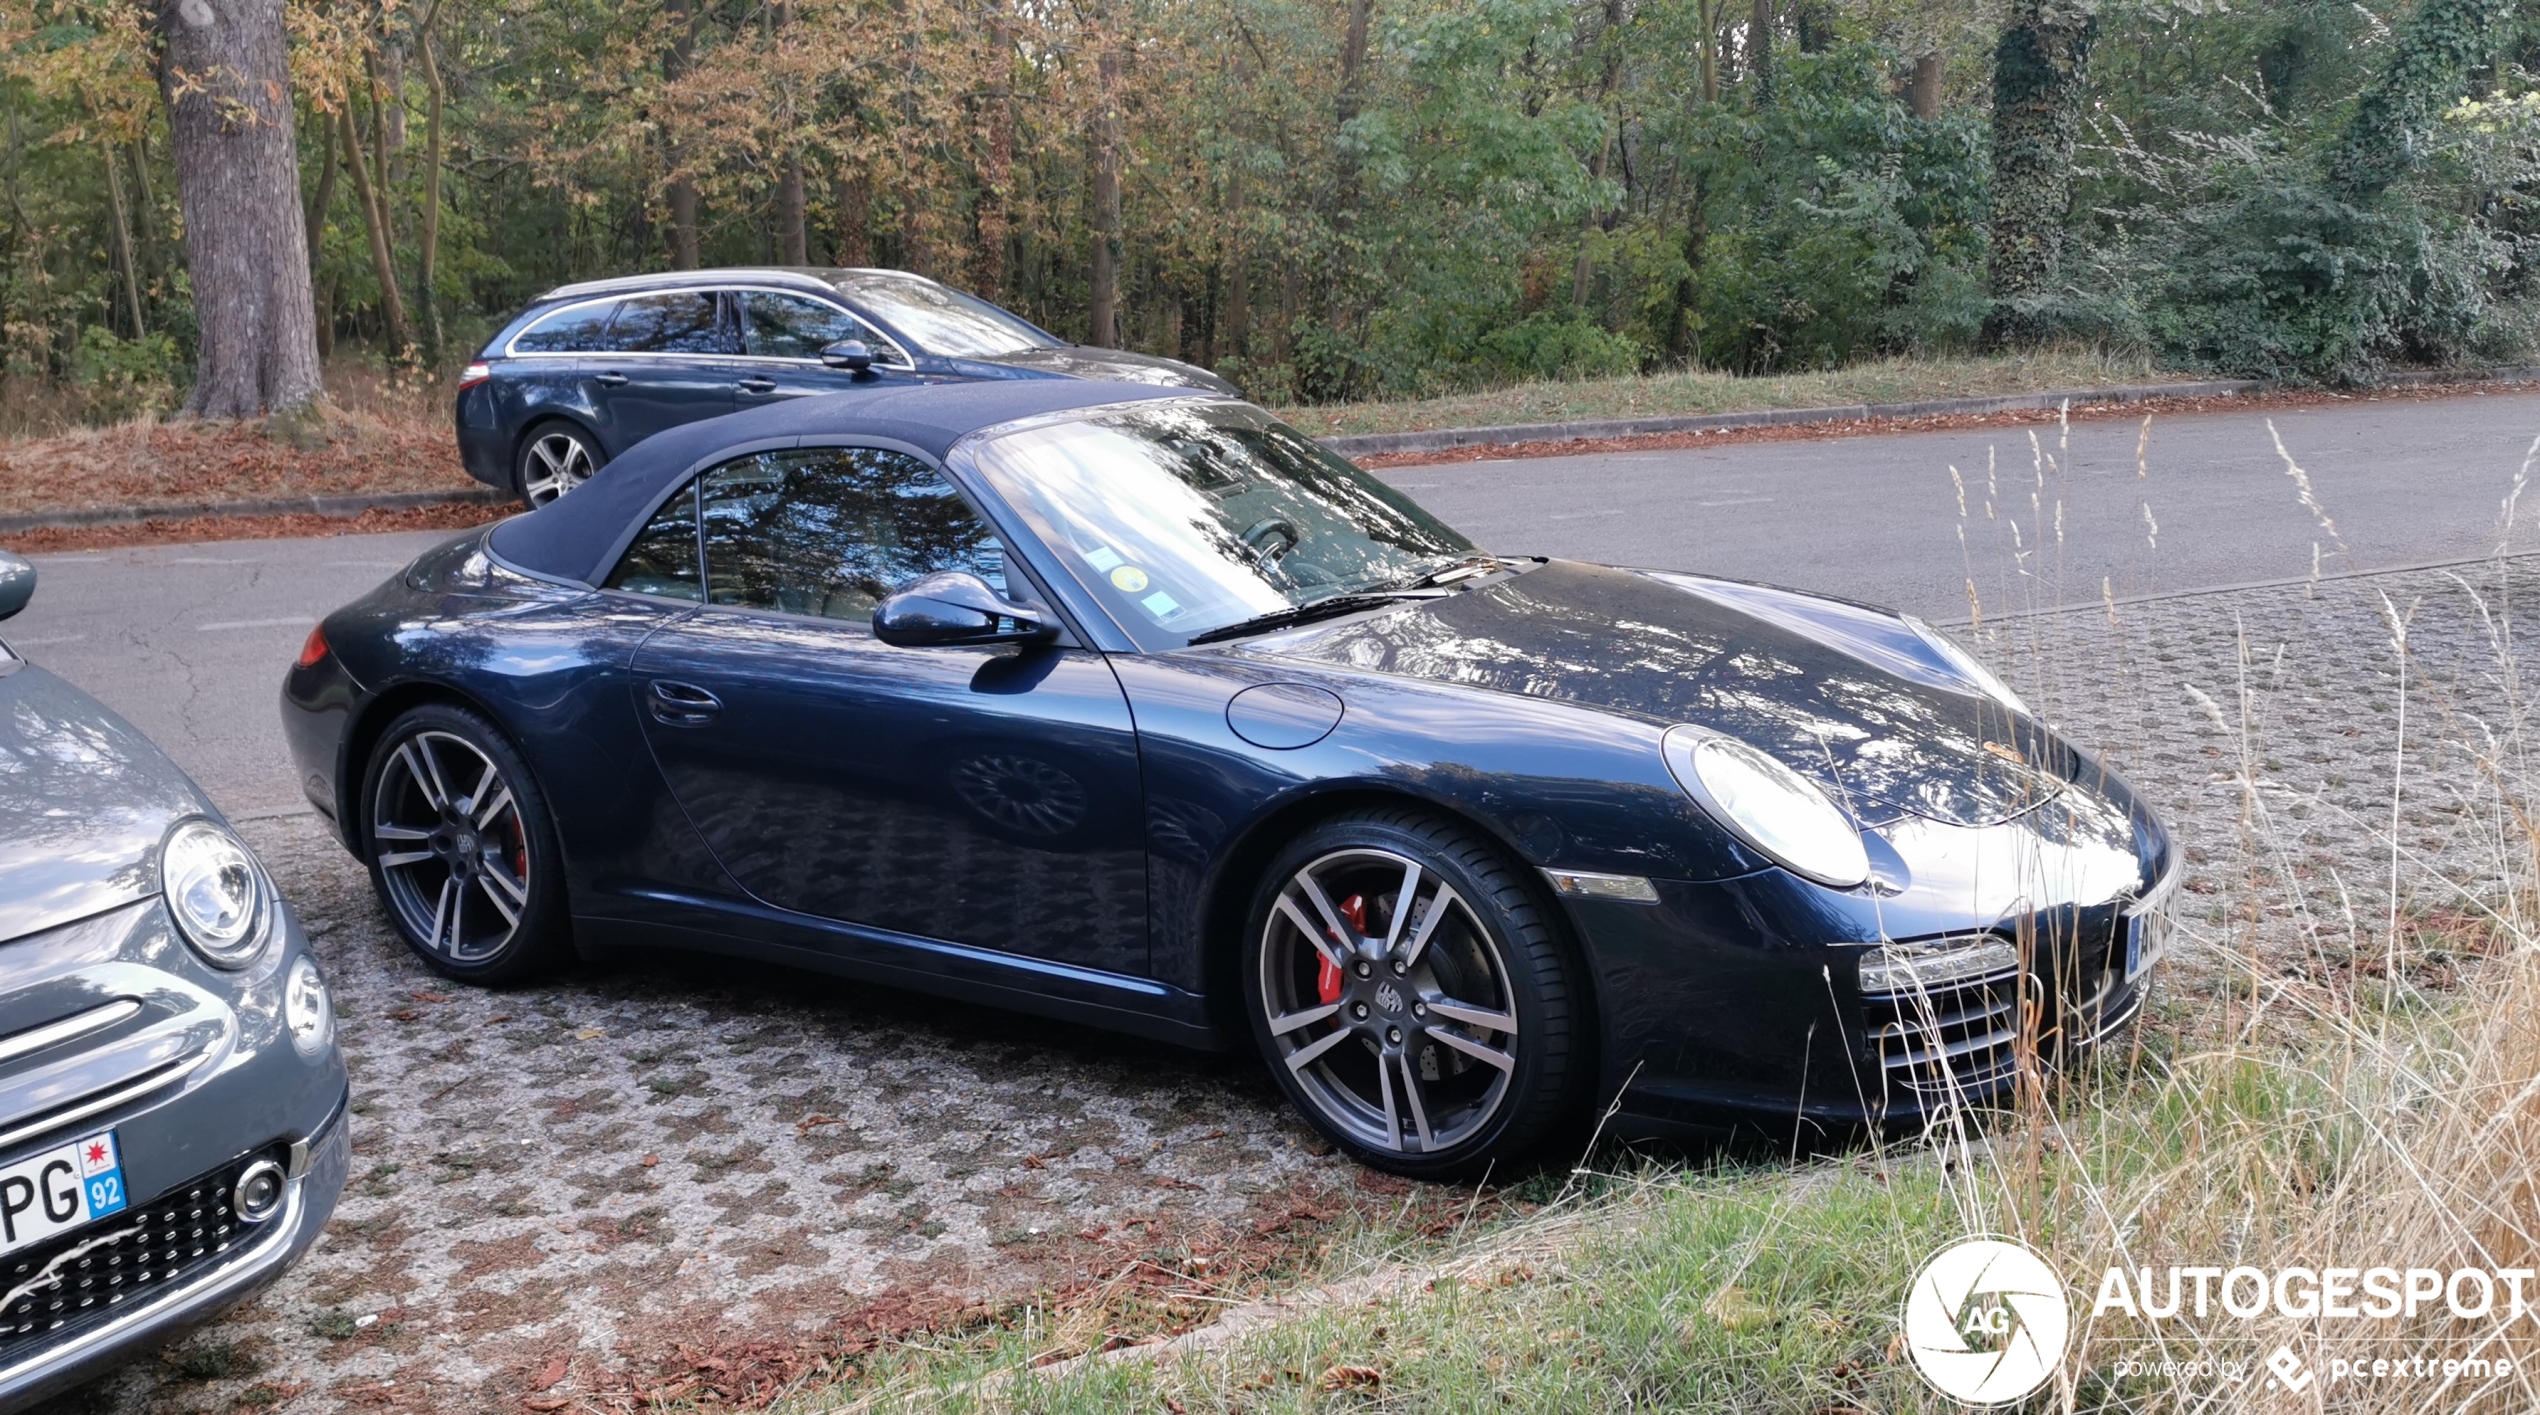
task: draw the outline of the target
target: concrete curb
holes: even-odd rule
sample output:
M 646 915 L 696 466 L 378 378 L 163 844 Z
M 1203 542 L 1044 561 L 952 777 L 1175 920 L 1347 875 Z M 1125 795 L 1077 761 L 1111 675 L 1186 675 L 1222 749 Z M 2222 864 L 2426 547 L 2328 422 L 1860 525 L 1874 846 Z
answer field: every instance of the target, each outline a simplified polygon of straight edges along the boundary
M 211 502 L 118 507 L 0 517 L 0 535 L 30 530 L 130 524 L 144 521 L 310 514 L 347 518 L 372 510 L 397 510 L 461 503 L 494 504 L 509 502 L 512 498 L 490 488 L 458 491 L 387 493 L 360 495 L 284 497 L 228 502 Z
M 1699 415 L 1682 415 L 1326 437 L 1322 444 L 1347 456 L 1438 452 L 1460 447 L 1615 438 L 1700 430 L 1983 413 L 2052 408 L 2068 400 L 2075 405 L 2132 403 L 2154 398 L 2238 396 L 2272 387 L 2260 380 L 2210 380 L 2191 382 L 2050 391 L 2037 393 Z

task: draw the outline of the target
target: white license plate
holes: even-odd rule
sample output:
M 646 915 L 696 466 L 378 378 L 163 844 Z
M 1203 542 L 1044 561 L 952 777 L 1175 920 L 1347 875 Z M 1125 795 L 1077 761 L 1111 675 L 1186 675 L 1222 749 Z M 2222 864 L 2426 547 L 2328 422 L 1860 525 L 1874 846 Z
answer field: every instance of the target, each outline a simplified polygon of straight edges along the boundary
M 0 1254 L 12 1252 L 124 1210 L 127 1204 L 119 1143 L 113 1130 L 100 1132 L 0 1169 Z
M 2138 979 L 2147 968 L 2156 962 L 2165 950 L 2171 928 L 2165 906 L 2127 917 L 2124 980 L 2129 984 Z

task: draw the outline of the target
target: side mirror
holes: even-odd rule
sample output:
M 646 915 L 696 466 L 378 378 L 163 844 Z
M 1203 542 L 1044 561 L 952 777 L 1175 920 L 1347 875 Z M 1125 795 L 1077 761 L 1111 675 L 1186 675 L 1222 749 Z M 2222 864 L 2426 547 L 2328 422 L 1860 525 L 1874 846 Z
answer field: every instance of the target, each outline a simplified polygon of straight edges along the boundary
M 1045 642 L 1056 637 L 1057 628 L 998 596 L 982 579 L 966 572 L 949 571 L 927 576 L 881 602 L 871 619 L 875 637 L 886 644 L 901 647 L 970 646 Z
M 36 568 L 23 558 L 5 551 L 0 551 L 0 620 L 11 618 L 24 609 L 30 601 L 36 587 L 37 575 Z
M 850 339 L 831 343 L 820 350 L 819 359 L 827 367 L 847 370 L 859 374 L 867 372 L 874 361 L 871 349 L 863 341 Z

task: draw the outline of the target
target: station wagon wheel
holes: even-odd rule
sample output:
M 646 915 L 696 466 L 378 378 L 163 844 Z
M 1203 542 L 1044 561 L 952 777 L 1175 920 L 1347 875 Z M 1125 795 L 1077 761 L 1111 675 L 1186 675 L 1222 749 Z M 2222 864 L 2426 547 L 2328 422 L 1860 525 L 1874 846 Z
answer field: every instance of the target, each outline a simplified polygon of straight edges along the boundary
M 552 501 L 585 483 L 597 470 L 601 460 L 600 450 L 588 435 L 569 425 L 551 422 L 535 430 L 521 447 L 516 472 L 519 495 L 532 510 Z
M 1311 833 L 1276 864 L 1256 909 L 1245 983 L 1258 1039 L 1278 1081 L 1316 1125 L 1366 1163 L 1403 1173 L 1443 1178 L 1517 1156 L 1551 1134 L 1570 1083 L 1573 1024 L 1563 947 L 1524 874 L 1479 840 L 1445 822 L 1406 812 L 1347 817 Z
M 404 715 L 382 737 L 371 759 L 362 824 L 375 887 L 399 933 L 424 961 L 448 976 L 482 982 L 508 981 L 531 973 L 551 959 L 559 942 L 557 852 L 539 793 L 515 750 L 490 723 L 471 711 L 431 704 Z

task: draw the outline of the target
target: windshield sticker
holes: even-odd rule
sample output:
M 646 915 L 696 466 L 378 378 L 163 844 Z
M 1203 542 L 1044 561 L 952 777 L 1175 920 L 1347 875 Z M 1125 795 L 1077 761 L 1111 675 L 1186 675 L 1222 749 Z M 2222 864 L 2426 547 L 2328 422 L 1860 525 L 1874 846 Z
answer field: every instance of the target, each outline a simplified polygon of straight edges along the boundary
M 1148 575 L 1140 568 L 1128 565 L 1121 565 L 1111 571 L 1109 577 L 1112 584 L 1123 593 L 1135 594 L 1146 589 L 1150 582 Z
M 1109 572 L 1123 563 L 1123 558 L 1107 546 L 1100 546 L 1084 554 L 1084 558 L 1097 573 Z
M 1139 601 L 1159 622 L 1168 622 L 1182 612 L 1182 607 L 1168 592 L 1159 591 Z M 1145 583 L 1142 575 L 1139 582 Z

